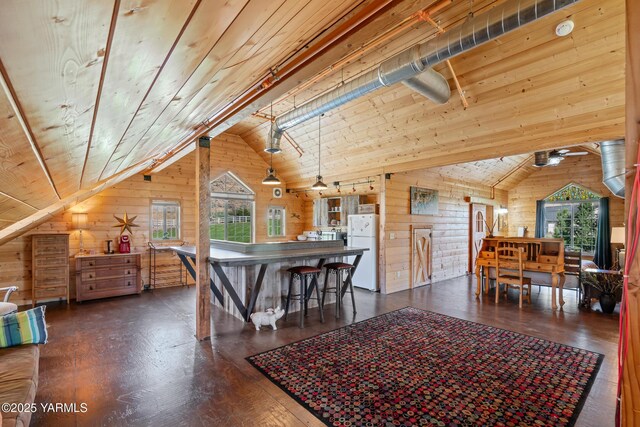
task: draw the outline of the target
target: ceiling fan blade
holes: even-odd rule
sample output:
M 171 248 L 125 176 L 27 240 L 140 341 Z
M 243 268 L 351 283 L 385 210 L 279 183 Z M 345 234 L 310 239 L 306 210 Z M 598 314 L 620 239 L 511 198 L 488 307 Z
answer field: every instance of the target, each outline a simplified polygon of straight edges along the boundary
M 569 152 L 564 154 L 564 156 L 583 156 L 589 154 L 588 152 L 584 151 L 580 152 Z

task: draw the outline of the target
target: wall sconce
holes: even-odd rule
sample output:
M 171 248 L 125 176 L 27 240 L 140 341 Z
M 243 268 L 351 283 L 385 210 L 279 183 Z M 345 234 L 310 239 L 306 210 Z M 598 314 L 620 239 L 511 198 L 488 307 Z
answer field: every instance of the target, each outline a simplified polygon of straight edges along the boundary
M 72 223 L 73 229 L 79 230 L 80 234 L 79 238 L 80 242 L 80 246 L 79 255 L 85 254 L 83 243 L 83 238 L 82 231 L 88 229 L 88 213 L 72 213 Z

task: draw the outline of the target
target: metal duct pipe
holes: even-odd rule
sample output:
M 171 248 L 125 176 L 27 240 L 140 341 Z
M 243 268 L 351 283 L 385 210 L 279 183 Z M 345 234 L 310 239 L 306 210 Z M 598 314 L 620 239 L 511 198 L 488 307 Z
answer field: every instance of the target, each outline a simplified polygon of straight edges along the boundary
M 463 24 L 435 37 L 427 42 L 412 47 L 381 63 L 378 67 L 347 83 L 278 117 L 275 121 L 271 135 L 274 152 L 280 151 L 279 145 L 283 132 L 290 128 L 371 92 L 381 87 L 390 85 L 416 77 L 426 69 L 522 26 L 563 8 L 578 2 L 580 0 L 510 0 L 502 5 L 468 20 Z M 438 92 L 433 102 L 442 103 L 445 94 Z M 439 90 L 433 87 L 427 93 Z
M 611 140 L 609 141 L 604 141 L 600 143 L 602 169 L 603 173 L 603 183 L 615 196 L 625 198 L 625 140 Z
M 427 69 L 426 71 L 416 76 L 402 81 L 402 83 L 406 86 L 439 104 L 444 104 L 450 99 L 451 91 L 447 79 L 441 74 L 431 69 Z

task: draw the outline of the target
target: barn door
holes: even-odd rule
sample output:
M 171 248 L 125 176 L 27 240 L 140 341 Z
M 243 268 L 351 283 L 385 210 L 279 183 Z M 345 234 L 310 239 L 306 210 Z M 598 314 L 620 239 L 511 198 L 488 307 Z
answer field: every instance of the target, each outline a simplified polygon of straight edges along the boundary
M 432 247 L 431 228 L 412 228 L 412 255 L 411 259 L 412 263 L 412 276 L 411 287 L 413 288 L 432 283 Z
M 485 223 L 487 214 L 487 208 L 485 204 L 472 203 L 470 206 L 470 251 L 469 249 L 470 258 L 469 265 L 470 267 L 469 272 L 475 272 L 475 261 L 482 244 L 482 240 L 486 235 L 486 227 Z

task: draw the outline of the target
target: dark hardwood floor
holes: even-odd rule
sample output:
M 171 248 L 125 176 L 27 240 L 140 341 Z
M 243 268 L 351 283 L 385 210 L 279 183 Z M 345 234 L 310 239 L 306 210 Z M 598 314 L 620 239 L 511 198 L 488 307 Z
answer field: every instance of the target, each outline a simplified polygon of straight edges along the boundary
M 265 326 L 260 332 L 216 308 L 213 309 L 213 333 L 211 341 L 197 342 L 194 337 L 195 288 L 159 289 L 142 295 L 76 304 L 50 304 L 47 309 L 50 342 L 41 348 L 39 388 L 36 403 L 87 403 L 87 413 L 35 413 L 31 425 L 40 426 L 96 425 L 117 426 L 151 425 L 156 426 L 200 425 L 207 426 L 275 426 L 322 425 L 317 419 L 264 377 L 243 359 L 247 356 L 402 307 L 412 306 L 507 329 L 603 353 L 606 357 L 576 425 L 599 427 L 613 426 L 617 374 L 616 359 L 618 332 L 618 316 L 577 310 L 574 292 L 566 291 L 565 311 L 553 312 L 550 308 L 550 292 L 548 288 L 534 289 L 532 303 L 519 311 L 515 293 L 510 296 L 510 301 L 495 305 L 491 296 L 476 300 L 471 277 L 461 277 L 414 290 L 388 295 L 373 294 L 363 290 L 356 290 L 358 314 L 352 317 L 350 304 L 345 304 L 343 317 L 338 321 L 333 317 L 333 306 L 325 307 L 326 323 L 320 323 L 317 309 L 310 312 L 305 329 L 298 329 L 296 316 L 279 320 L 277 332 Z

